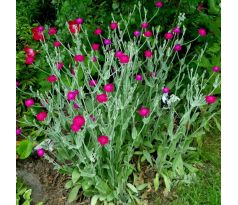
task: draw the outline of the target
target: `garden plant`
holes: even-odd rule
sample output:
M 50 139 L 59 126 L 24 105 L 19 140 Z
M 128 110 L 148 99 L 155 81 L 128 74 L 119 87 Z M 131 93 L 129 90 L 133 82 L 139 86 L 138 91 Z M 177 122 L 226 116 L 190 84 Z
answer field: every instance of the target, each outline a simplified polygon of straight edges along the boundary
M 23 92 L 29 97 L 23 102 L 32 116 L 26 116 L 17 121 L 21 127 L 33 128 L 39 133 L 45 136 L 45 140 L 36 147 L 38 156 L 48 159 L 60 173 L 69 175 L 71 179 L 66 183 L 65 187 L 71 190 L 68 197 L 69 202 L 77 200 L 79 191 L 83 191 L 84 196 L 91 198 L 92 205 L 98 202 L 116 204 L 141 204 L 140 192 L 152 185 L 140 181 L 139 176 L 142 163 L 154 170 L 153 189 L 157 190 L 163 186 L 168 193 L 173 186 L 179 183 L 189 183 L 196 177 L 197 147 L 210 121 L 218 122 L 219 110 L 220 68 L 216 64 L 205 69 L 199 65 L 204 62 L 204 54 L 208 46 L 206 42 L 201 46 L 198 53 L 193 52 L 193 45 L 201 39 L 207 38 L 207 30 L 201 27 L 197 27 L 195 39 L 187 40 L 186 34 L 190 32 L 185 26 L 186 15 L 181 13 L 166 32 L 162 30 L 158 20 L 164 3 L 159 1 L 154 4 L 156 10 L 152 17 L 148 18 L 148 10 L 142 7 L 140 3 L 134 6 L 133 10 L 126 17 L 122 15 L 116 17 L 112 14 L 111 22 L 105 30 L 94 24 L 94 30 L 90 35 L 86 27 L 83 18 L 68 20 L 65 25 L 72 40 L 63 37 L 56 27 L 35 26 L 32 30 L 33 38 L 41 47 L 37 52 L 29 46 L 24 48 L 25 63 L 47 76 L 44 80 L 46 85 L 44 90 L 30 87 L 28 91 L 24 91 L 18 86 L 18 90 Z M 36 60 L 38 55 L 44 56 L 44 63 L 40 65 Z M 27 143 L 18 150 L 31 149 L 34 145 Z M 21 128 L 17 128 L 17 133 L 21 135 Z M 138 20 L 134 23 L 135 16 L 139 16 Z
M 32 200 L 31 198 L 31 194 L 32 190 L 27 188 L 27 186 L 18 178 L 17 177 L 16 184 L 16 205 L 30 205 Z M 43 202 L 40 202 L 35 205 L 43 205 Z

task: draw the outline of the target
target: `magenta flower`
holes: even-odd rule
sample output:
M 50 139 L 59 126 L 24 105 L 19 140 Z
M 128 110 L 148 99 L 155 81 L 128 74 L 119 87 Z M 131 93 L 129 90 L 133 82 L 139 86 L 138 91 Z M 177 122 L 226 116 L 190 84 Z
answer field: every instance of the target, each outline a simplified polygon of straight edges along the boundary
M 73 124 L 78 125 L 76 126 L 82 127 L 85 123 L 85 118 L 81 115 L 77 115 L 79 116 L 75 116 L 73 119 Z
M 138 110 L 139 115 L 143 117 L 148 117 L 148 116 L 150 113 L 150 109 L 143 106 Z
M 27 47 L 24 48 L 24 52 L 25 52 L 27 56 L 34 57 L 35 57 L 36 53 L 33 49 L 27 46 Z
M 109 143 L 109 139 L 108 136 L 106 136 L 102 135 L 104 136 L 99 136 L 98 138 L 98 142 L 99 142 L 101 146 L 103 146 Z
M 39 26 L 37 27 L 36 28 L 38 32 L 43 32 L 44 30 L 44 26 Z
M 74 22 L 77 24 L 83 24 L 84 21 L 83 18 L 77 18 L 77 20 L 76 18 Z
M 92 45 L 92 49 L 95 51 L 99 49 L 100 48 L 100 44 L 98 43 L 93 43 Z
M 82 126 L 80 126 L 76 124 L 72 124 L 71 126 L 71 130 L 74 132 L 78 132 L 80 130 Z
M 103 89 L 104 89 L 105 92 L 109 92 L 109 93 L 114 91 L 114 85 L 111 83 L 107 84 L 106 84 Z
M 127 64 L 128 63 L 130 59 L 128 55 L 124 54 L 123 55 L 119 57 L 119 60 L 121 64 Z
M 149 37 L 153 36 L 153 35 L 152 31 L 145 31 L 144 34 L 145 37 Z
M 37 154 L 39 157 L 43 157 L 45 153 L 45 150 L 42 148 L 41 148 L 37 150 Z
M 173 33 L 169 32 L 167 33 L 166 33 L 164 37 L 165 37 L 166 40 L 169 40 L 173 38 Z
M 174 33 L 179 34 L 181 33 L 181 29 L 179 27 L 175 27 L 173 30 Z
M 103 93 L 104 94 L 100 94 L 96 95 L 96 100 L 100 103 L 104 103 L 108 101 L 108 99 L 107 95 Z
M 116 22 L 112 22 L 110 25 L 111 30 L 114 30 L 118 28 L 118 23 Z
M 57 28 L 55 27 L 51 27 L 50 29 L 49 27 L 48 34 L 51 35 L 55 35 L 57 32 Z
M 77 109 L 81 107 L 76 103 L 73 104 L 74 109 Z
M 42 26 L 36 26 L 38 27 L 34 27 L 32 30 L 33 35 L 33 39 L 36 41 L 40 41 L 44 40 L 44 34 L 43 36 L 44 27 Z
M 163 2 L 161 1 L 159 1 L 155 3 L 155 6 L 159 8 L 163 7 Z
M 61 70 L 63 68 L 64 64 L 63 62 L 57 62 L 56 65 L 58 70 Z
M 48 114 L 44 111 L 41 112 L 36 115 L 36 119 L 39 121 L 44 121 L 46 119 L 47 115 Z
M 83 55 L 78 54 L 74 56 L 74 60 L 77 62 L 83 62 L 85 58 Z
M 54 47 L 58 47 L 62 45 L 61 44 L 59 41 L 55 41 L 53 44 Z
M 217 99 L 216 98 L 215 96 L 209 95 L 205 97 L 206 102 L 207 104 L 211 104 L 215 103 Z
M 95 35 L 101 35 L 102 31 L 100 28 L 96 28 L 94 32 Z
M 18 81 L 16 81 L 16 87 L 19 87 L 20 86 L 20 82 Z
M 151 58 L 153 54 L 151 50 L 147 50 L 144 52 L 144 56 L 147 58 Z
M 30 98 L 30 99 L 25 100 L 25 106 L 29 108 L 30 107 L 31 107 L 35 104 L 34 100 Z
M 97 61 L 97 57 L 95 56 L 93 56 L 92 61 L 95 62 Z
M 91 114 L 90 117 L 92 121 L 95 121 L 96 120 L 95 116 Z
M 204 9 L 205 9 L 204 4 L 202 3 L 200 3 L 197 8 L 197 9 L 199 12 Z
M 204 28 L 200 28 L 198 31 L 199 35 L 203 37 L 207 35 L 207 33 L 205 29 Z
M 17 128 L 16 130 L 16 134 L 17 136 L 21 134 L 22 131 L 21 128 Z
M 79 91 L 77 90 L 72 91 L 77 95 L 79 94 Z
M 213 69 L 214 72 L 219 72 L 220 70 L 220 68 L 218 66 L 214 66 Z
M 52 75 L 48 77 L 47 80 L 48 82 L 52 83 L 57 81 L 57 77 L 54 75 Z
M 177 52 L 182 50 L 182 48 L 181 44 L 176 44 L 173 49 L 175 49 L 173 50 Z
M 91 80 L 90 79 L 89 84 L 91 87 L 95 87 L 97 84 L 97 80 Z
M 169 93 L 170 91 L 171 90 L 167 87 L 164 87 L 162 90 L 163 93 Z
M 104 44 L 106 45 L 110 45 L 111 44 L 111 40 L 109 39 L 104 39 Z
M 137 74 L 135 77 L 135 80 L 140 81 L 144 80 L 143 79 L 143 78 L 141 74 Z
M 34 57 L 30 56 L 26 56 L 25 64 L 29 65 L 33 64 L 34 61 Z
M 80 32 L 80 25 L 75 22 L 75 20 L 73 21 L 69 20 L 71 21 L 68 21 L 68 22 L 70 33 L 74 34 Z
M 119 58 L 123 56 L 125 54 L 121 51 L 116 51 L 115 53 L 115 57 L 119 59 Z
M 145 29 L 146 28 L 150 25 L 146 22 L 144 22 L 141 24 L 141 28 Z
M 135 31 L 134 32 L 134 36 L 138 37 L 139 36 L 141 35 L 141 32 L 137 30 Z
M 69 91 L 67 94 L 67 100 L 70 101 L 75 100 L 77 96 L 78 93 L 74 91 Z

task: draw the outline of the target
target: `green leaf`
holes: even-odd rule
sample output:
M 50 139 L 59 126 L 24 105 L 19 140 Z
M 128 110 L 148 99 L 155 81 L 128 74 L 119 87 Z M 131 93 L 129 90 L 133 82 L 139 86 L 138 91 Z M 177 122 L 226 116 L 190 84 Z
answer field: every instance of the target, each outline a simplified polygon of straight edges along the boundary
M 28 157 L 31 153 L 33 148 L 33 143 L 28 139 L 21 141 L 17 147 L 16 152 L 17 150 L 17 154 L 18 154 L 20 159 L 24 159 Z
M 150 141 L 146 141 L 145 140 L 144 145 L 150 148 L 153 148 L 153 146 Z
M 146 188 L 148 185 L 147 183 L 145 183 L 143 184 L 139 185 L 135 188 L 139 191 L 140 191 Z
M 19 205 L 20 197 L 18 196 L 16 196 L 16 205 Z
M 192 165 L 185 163 L 184 162 L 184 166 L 188 169 L 190 173 L 195 173 L 199 171 L 199 169 L 192 166 Z
M 207 68 L 211 67 L 211 63 L 210 63 L 209 59 L 204 56 L 203 56 L 199 65 L 200 67 L 204 67 Z
M 24 199 L 29 200 L 31 198 L 31 194 L 32 190 L 30 189 L 26 191 L 23 196 Z
M 19 195 L 23 195 L 27 190 L 27 188 L 23 188 L 19 190 L 17 190 L 17 194 Z
M 219 52 L 221 48 L 219 44 L 217 43 L 213 43 L 212 46 L 207 49 L 207 52 L 215 53 Z
M 90 192 L 91 189 L 90 188 L 93 184 L 94 186 L 94 181 L 87 178 L 83 178 L 83 182 L 82 180 L 81 184 L 84 191 L 89 190 Z
M 74 187 L 69 194 L 68 198 L 68 202 L 70 203 L 76 200 L 78 195 L 78 190 L 79 192 L 80 186 L 78 185 Z
M 160 174 L 156 173 L 156 176 L 153 181 L 154 185 L 155 191 L 157 191 L 159 187 L 159 175 Z
M 80 68 L 78 71 L 77 76 L 80 83 L 83 78 L 84 76 L 83 70 Z
M 44 205 L 44 203 L 43 202 L 39 202 L 35 205 Z
M 169 193 L 171 189 L 171 180 L 164 174 L 162 174 L 164 180 L 165 186 L 168 191 Z
M 115 9 L 119 8 L 119 4 L 117 2 L 113 2 L 112 7 L 113 10 L 117 10 Z
M 143 155 L 150 164 L 153 165 L 151 157 L 149 152 L 148 152 L 144 150 L 143 153 Z
M 129 183 L 127 183 L 127 185 L 133 192 L 138 193 L 138 191 L 135 186 Z
M 181 154 L 178 154 L 175 158 L 173 162 L 173 169 L 176 170 L 179 175 L 182 176 L 184 175 L 184 171 L 183 162 Z
M 30 201 L 28 200 L 26 201 L 21 205 L 30 205 Z
M 90 205 L 96 205 L 97 202 L 99 197 L 96 195 L 94 195 L 91 200 L 91 201 Z
M 83 177 L 89 177 L 90 178 L 95 177 L 96 173 L 95 172 L 95 168 L 92 166 L 87 166 L 82 170 L 80 170 L 80 175 Z
M 216 125 L 219 130 L 220 132 L 221 130 L 221 124 L 219 120 L 215 117 L 213 118 Z
M 132 134 L 132 139 L 136 139 L 137 135 L 137 131 L 135 127 L 133 125 Z
M 103 195 L 107 195 L 111 193 L 112 191 L 109 186 L 108 186 L 106 182 L 102 181 L 100 178 L 99 180 L 95 187 L 99 192 L 100 193 Z
M 216 16 L 219 12 L 219 8 L 216 4 L 216 0 L 210 0 L 208 1 L 209 7 L 208 12 L 211 14 L 216 14 Z
M 65 189 L 70 189 L 73 185 L 73 184 L 72 180 L 68 180 L 70 181 L 66 182 L 65 187 Z
M 74 185 L 78 180 L 80 178 L 80 174 L 77 168 L 75 168 L 72 173 L 72 181 Z

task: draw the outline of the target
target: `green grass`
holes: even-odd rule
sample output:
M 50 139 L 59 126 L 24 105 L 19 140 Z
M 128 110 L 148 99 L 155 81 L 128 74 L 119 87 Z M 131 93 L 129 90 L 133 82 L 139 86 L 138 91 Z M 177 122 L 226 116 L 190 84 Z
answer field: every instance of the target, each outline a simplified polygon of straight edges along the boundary
M 203 165 L 197 174 L 198 176 L 196 182 L 188 186 L 182 185 L 176 188 L 175 195 L 175 199 L 165 202 L 157 201 L 156 205 L 221 205 L 220 192 L 220 187 L 221 173 L 220 168 L 221 162 L 220 164 L 220 135 L 215 135 L 219 137 L 210 136 L 206 138 L 200 151 L 201 160 Z

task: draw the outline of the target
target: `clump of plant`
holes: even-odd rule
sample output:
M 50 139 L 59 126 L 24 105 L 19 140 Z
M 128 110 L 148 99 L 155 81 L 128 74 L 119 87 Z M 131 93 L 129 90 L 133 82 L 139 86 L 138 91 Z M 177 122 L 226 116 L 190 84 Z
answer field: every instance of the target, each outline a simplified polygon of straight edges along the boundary
M 26 185 L 20 180 L 22 179 L 17 178 L 16 185 L 16 205 L 30 205 L 32 201 L 31 195 L 32 191 L 31 189 L 28 189 Z M 43 203 L 41 202 L 39 202 L 35 205 L 43 205 Z
M 56 28 L 49 28 L 47 35 L 43 26 L 33 28 L 33 38 L 41 44 L 48 64 L 47 79 L 51 89 L 45 92 L 32 91 L 32 97 L 26 101 L 36 119 L 30 121 L 25 118 L 25 124 L 36 127 L 49 138 L 46 143 L 39 144 L 38 156 L 43 156 L 55 165 L 60 172 L 68 174 L 72 178 L 66 184 L 66 189 L 71 189 L 68 199 L 69 203 L 77 199 L 79 190 L 83 191 L 84 196 L 91 197 L 91 204 L 95 204 L 99 201 L 117 204 L 134 204 L 140 202 L 139 192 L 148 185 L 135 183 L 133 176 L 138 166 L 133 162 L 139 154 L 139 160 L 146 160 L 149 166 L 153 167 L 157 173 L 154 180 L 154 189 L 158 189 L 162 182 L 168 192 L 176 181 L 190 182 L 196 170 L 193 166 L 196 161 L 193 156 L 196 150 L 194 143 L 196 139 L 204 134 L 203 127 L 215 114 L 213 112 L 217 104 L 217 96 L 213 96 L 213 92 L 220 84 L 219 68 L 213 69 L 216 78 L 212 90 L 205 92 L 206 88 L 211 77 L 207 76 L 206 70 L 200 70 L 199 65 L 207 45 L 202 48 L 199 55 L 189 56 L 191 43 L 197 39 L 207 37 L 205 28 L 199 28 L 197 37 L 191 41 L 186 41 L 185 35 L 186 29 L 183 25 L 184 14 L 180 15 L 176 23 L 165 33 L 160 33 L 160 26 L 150 28 L 150 22 L 155 18 L 159 18 L 158 12 L 164 5 L 160 1 L 155 4 L 158 10 L 151 19 L 147 19 L 147 12 L 145 8 L 143 18 L 140 4 L 134 8 L 127 18 L 115 19 L 112 15 L 112 21 L 107 31 L 95 26 L 94 34 L 98 40 L 93 42 L 88 37 L 88 32 L 84 29 L 83 18 L 78 18 L 66 23 L 73 41 L 71 45 L 61 41 Z M 131 18 L 138 9 L 141 21 L 136 23 L 137 29 L 131 33 L 128 29 Z M 200 120 L 202 112 L 211 113 L 208 118 Z M 34 108 L 33 100 L 40 102 L 41 106 Z M 52 37 L 55 44 L 49 43 Z M 195 126 L 197 119 L 200 123 Z

